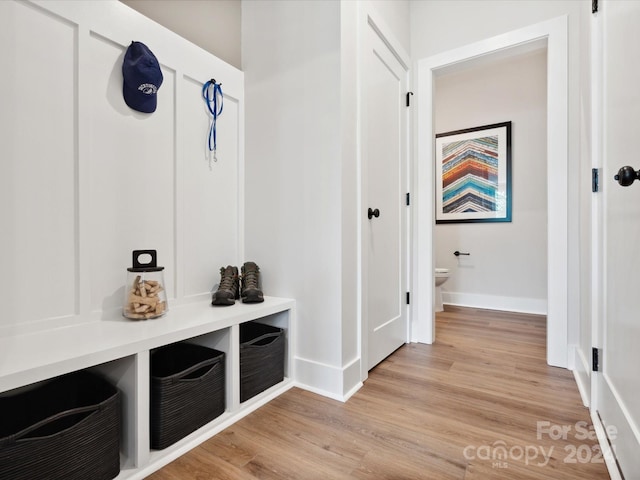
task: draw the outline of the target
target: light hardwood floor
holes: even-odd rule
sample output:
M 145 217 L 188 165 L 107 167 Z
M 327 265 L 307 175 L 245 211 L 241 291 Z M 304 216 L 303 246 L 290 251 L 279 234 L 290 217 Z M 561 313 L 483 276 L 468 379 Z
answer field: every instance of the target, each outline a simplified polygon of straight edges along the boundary
M 437 317 L 437 340 L 434 345 L 410 344 L 401 348 L 371 371 L 365 385 L 345 404 L 296 388 L 292 389 L 149 477 L 153 480 L 335 479 L 406 480 L 412 479 L 503 480 L 581 480 L 609 478 L 594 437 L 586 432 L 591 426 L 587 409 L 583 407 L 571 372 L 545 364 L 546 324 L 544 317 L 473 309 L 451 308 Z

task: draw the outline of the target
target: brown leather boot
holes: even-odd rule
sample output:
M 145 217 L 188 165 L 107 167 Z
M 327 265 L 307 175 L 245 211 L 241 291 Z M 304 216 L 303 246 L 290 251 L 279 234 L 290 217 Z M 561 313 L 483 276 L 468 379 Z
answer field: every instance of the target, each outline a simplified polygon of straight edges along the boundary
M 261 289 L 260 272 L 259 267 L 253 262 L 245 262 L 241 269 L 242 274 L 241 276 L 242 280 L 241 295 L 243 303 L 259 303 L 264 301 L 263 293 Z
M 221 278 L 220 283 L 216 292 L 213 293 L 212 298 L 212 305 L 228 306 L 235 304 L 235 299 L 239 298 L 239 282 L 238 267 L 230 266 L 220 268 Z

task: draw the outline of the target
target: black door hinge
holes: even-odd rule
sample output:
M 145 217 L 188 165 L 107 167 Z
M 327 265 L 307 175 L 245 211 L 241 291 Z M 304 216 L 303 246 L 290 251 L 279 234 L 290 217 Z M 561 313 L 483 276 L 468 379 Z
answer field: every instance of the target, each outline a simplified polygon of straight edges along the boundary
M 600 361 L 600 356 L 599 349 L 593 346 L 592 351 L 592 371 L 595 372 L 599 372 L 601 368 Z
M 406 292 L 406 304 L 409 305 L 410 303 L 410 292 Z
M 592 168 L 592 192 L 598 192 L 599 190 L 599 169 L 597 168 Z
M 410 204 L 410 193 L 406 193 L 406 205 L 409 206 Z
M 413 94 L 413 92 L 407 92 L 406 95 L 406 106 L 409 107 L 410 105 L 410 96 L 414 95 Z
M 598 12 L 598 0 L 592 0 L 592 13 L 594 14 Z

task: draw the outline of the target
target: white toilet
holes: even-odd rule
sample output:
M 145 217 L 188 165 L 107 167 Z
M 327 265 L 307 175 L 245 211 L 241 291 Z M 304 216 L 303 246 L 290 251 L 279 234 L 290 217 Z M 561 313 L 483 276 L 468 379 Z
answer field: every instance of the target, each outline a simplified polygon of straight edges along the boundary
M 443 268 L 435 268 L 435 301 L 434 308 L 435 312 L 441 312 L 444 310 L 443 306 L 442 295 L 442 291 L 441 286 L 446 282 L 450 275 L 449 269 Z

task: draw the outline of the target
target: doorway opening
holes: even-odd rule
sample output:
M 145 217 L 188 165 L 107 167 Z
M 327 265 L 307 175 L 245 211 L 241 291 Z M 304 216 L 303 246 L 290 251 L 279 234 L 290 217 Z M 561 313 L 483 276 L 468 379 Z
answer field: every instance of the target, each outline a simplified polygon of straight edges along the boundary
M 567 227 L 568 209 L 568 116 L 567 93 L 568 81 L 567 16 L 553 19 L 418 61 L 416 84 L 422 94 L 418 96 L 417 147 L 413 172 L 417 201 L 412 220 L 414 226 L 413 247 L 414 269 L 412 281 L 415 301 L 412 306 L 412 340 L 431 344 L 435 339 L 434 290 L 434 198 L 433 194 L 434 174 L 434 78 L 439 70 L 468 62 L 481 62 L 489 54 L 513 55 L 532 48 L 536 42 L 545 42 L 547 50 L 547 240 L 547 364 L 566 368 L 568 364 L 568 235 Z
M 435 162 L 445 162 L 439 147 L 457 152 L 446 161 L 448 174 L 444 175 L 444 167 L 436 167 L 435 181 L 441 189 L 437 196 L 444 194 L 459 217 L 467 210 L 487 208 L 488 202 L 505 198 L 512 206 L 512 219 L 507 222 L 495 222 L 488 218 L 478 221 L 436 222 L 434 230 L 434 262 L 440 281 L 447 279 L 435 293 L 436 312 L 442 309 L 442 303 L 491 310 L 546 315 L 547 307 L 547 213 L 546 116 L 547 53 L 546 42 L 531 42 L 527 51 L 510 49 L 483 57 L 482 62 L 467 62 L 438 70 L 434 78 L 434 128 L 438 136 L 445 134 L 438 143 Z M 492 129 L 468 133 L 479 140 L 460 144 L 461 135 L 448 136 L 444 133 L 499 124 L 509 122 L 511 135 L 510 148 L 510 165 L 506 164 L 504 134 L 499 142 Z M 511 177 L 511 187 L 506 189 L 504 198 L 500 194 L 506 185 L 507 166 Z M 496 141 L 494 152 L 491 141 Z

